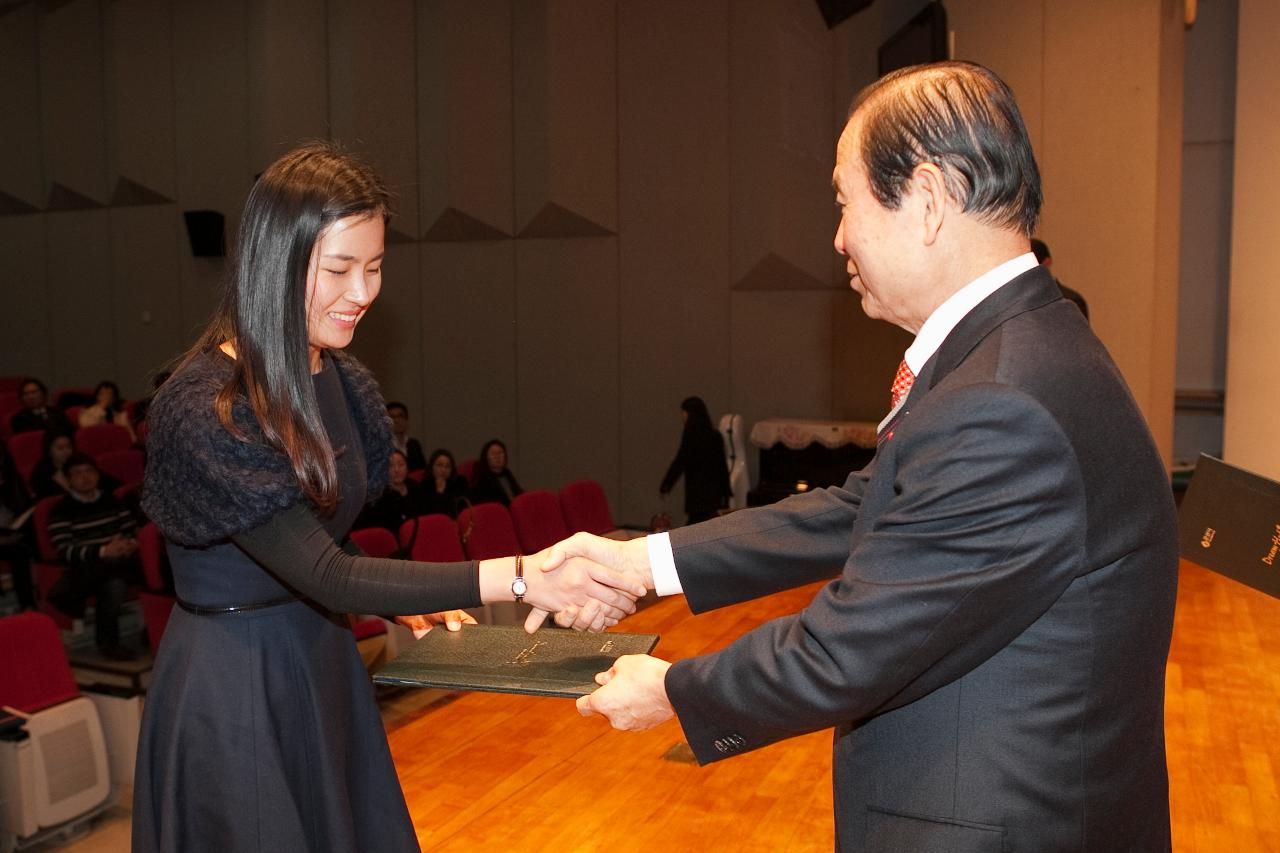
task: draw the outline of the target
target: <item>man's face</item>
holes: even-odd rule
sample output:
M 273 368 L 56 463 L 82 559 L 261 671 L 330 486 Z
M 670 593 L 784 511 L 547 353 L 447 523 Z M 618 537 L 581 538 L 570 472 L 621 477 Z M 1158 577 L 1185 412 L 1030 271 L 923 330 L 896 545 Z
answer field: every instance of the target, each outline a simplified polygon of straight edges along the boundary
M 912 226 L 912 206 L 908 192 L 897 210 L 886 209 L 872 194 L 862 160 L 859 137 L 861 119 L 856 113 L 843 132 L 838 144 L 833 183 L 841 216 L 834 240 L 835 250 L 847 259 L 846 268 L 850 276 L 850 287 L 861 296 L 861 305 L 868 317 L 887 321 L 916 333 L 926 316 L 919 318 L 913 286 L 920 245 L 912 242 L 917 232 Z
M 399 407 L 392 407 L 387 410 L 392 423 L 393 433 L 398 436 L 402 436 L 407 433 L 409 420 L 407 411 Z
M 97 489 L 99 482 L 99 473 L 93 465 L 85 464 L 73 465 L 67 473 L 68 482 L 73 492 L 83 497 L 91 496 Z
M 20 393 L 20 399 L 25 408 L 30 409 L 38 409 L 44 407 L 46 403 L 46 393 L 37 383 L 29 382 L 22 386 Z

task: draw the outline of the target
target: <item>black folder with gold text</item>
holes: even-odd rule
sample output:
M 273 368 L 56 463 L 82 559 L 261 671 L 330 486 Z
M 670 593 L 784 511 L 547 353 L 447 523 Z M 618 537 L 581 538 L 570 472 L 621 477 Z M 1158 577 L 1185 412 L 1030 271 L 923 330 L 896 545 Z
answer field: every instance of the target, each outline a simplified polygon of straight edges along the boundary
M 372 677 L 375 682 L 382 684 L 565 697 L 583 696 L 595 690 L 594 675 L 611 667 L 615 659 L 626 654 L 648 654 L 656 645 L 660 635 L 625 633 L 588 633 L 548 628 L 529 635 L 520 626 L 464 625 L 458 632 L 449 632 L 441 625 L 400 652 L 392 662 Z
M 1249 472 L 1202 454 L 1179 510 L 1180 552 L 1183 558 L 1280 599 L 1280 483 Z

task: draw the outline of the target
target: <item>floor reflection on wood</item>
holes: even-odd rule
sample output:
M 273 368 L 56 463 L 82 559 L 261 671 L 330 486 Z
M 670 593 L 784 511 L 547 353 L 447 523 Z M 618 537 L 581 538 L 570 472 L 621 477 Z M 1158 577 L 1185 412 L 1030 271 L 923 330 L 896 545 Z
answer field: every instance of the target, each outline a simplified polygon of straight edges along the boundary
M 649 851 L 669 846 L 706 850 L 831 851 L 830 732 L 818 732 L 704 768 L 680 760 L 683 735 L 675 721 L 638 735 L 612 732 L 603 721 L 579 719 L 570 701 L 477 693 L 434 705 L 419 717 L 396 725 L 389 736 L 405 792 L 424 850 L 462 850 L 482 846 L 500 850 Z M 1184 562 L 1169 669 L 1166 719 L 1175 851 L 1249 853 L 1280 848 L 1280 602 Z M 802 607 L 817 587 L 810 587 L 693 618 L 680 598 L 664 600 L 626 620 L 622 629 L 663 634 L 657 654 L 672 660 L 720 648 L 759 623 Z

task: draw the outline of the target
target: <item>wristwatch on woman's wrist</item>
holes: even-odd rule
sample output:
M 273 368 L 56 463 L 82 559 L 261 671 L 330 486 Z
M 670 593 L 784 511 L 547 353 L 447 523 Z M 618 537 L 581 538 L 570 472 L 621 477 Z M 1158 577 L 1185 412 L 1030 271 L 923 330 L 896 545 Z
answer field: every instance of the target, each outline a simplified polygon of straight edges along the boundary
M 511 587 L 515 602 L 522 602 L 524 596 L 527 592 L 527 584 L 523 575 L 522 555 L 515 556 L 515 576 L 512 582 Z

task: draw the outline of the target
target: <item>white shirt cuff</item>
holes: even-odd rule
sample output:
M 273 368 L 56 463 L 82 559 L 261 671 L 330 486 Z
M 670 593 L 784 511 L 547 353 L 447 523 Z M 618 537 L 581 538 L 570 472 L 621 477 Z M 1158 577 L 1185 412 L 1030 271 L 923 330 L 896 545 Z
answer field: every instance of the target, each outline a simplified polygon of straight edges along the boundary
M 660 596 L 681 594 L 683 589 L 674 564 L 674 557 L 668 532 L 647 535 L 646 540 L 651 573 L 655 591 Z

